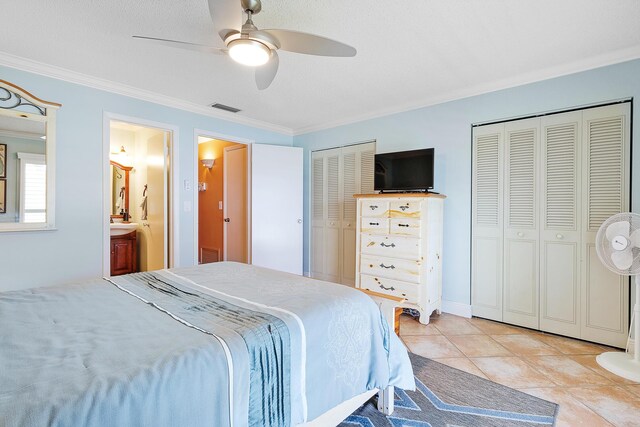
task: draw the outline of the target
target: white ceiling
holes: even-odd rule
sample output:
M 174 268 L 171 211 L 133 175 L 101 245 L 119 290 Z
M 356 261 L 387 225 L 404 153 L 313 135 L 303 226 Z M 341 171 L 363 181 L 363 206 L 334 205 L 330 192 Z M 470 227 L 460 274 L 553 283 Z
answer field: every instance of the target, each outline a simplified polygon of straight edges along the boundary
M 309 56 L 280 51 L 280 69 L 272 85 L 262 92 L 256 89 L 252 70 L 234 63 L 230 58 L 168 47 L 130 38 L 135 35 L 167 38 L 205 44 L 220 44 L 210 19 L 206 0 L 59 0 L 0 0 L 2 15 L 0 52 L 86 74 L 203 106 L 218 102 L 242 109 L 238 115 L 287 128 L 296 133 L 480 93 L 640 57 L 640 0 L 419 0 L 414 2 L 386 0 L 353 1 L 337 0 L 263 0 L 263 11 L 253 19 L 258 28 L 283 28 L 313 33 L 348 43 L 359 50 L 355 58 L 333 58 Z

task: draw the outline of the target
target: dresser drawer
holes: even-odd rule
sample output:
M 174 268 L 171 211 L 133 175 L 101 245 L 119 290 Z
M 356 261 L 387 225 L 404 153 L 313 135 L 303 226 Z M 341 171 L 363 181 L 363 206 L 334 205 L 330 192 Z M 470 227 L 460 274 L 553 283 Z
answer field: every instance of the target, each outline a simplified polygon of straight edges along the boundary
M 421 201 L 391 201 L 389 207 L 390 211 L 390 218 L 421 218 Z
M 420 232 L 421 220 L 412 218 L 390 218 L 390 234 L 393 234 L 409 236 L 419 236 Z
M 370 199 L 368 200 L 362 200 L 360 205 L 362 217 L 385 218 L 389 217 L 389 201 L 375 200 Z
M 360 274 L 360 287 L 372 291 L 405 298 L 409 302 L 414 303 L 418 301 L 419 293 L 419 286 L 415 284 L 396 280 L 373 276 L 365 274 Z
M 421 260 L 421 247 L 419 238 L 395 236 L 391 235 L 384 235 L 364 234 L 361 235 L 361 247 L 360 249 L 362 254 L 376 255 L 380 255 L 384 257 L 405 258 L 415 260 Z
M 378 277 L 382 277 L 416 283 L 420 283 L 420 261 L 403 259 L 368 256 L 363 255 L 360 260 L 360 272 L 368 274 Z
M 389 234 L 389 218 L 383 218 L 363 217 L 361 220 L 361 233 L 384 234 Z

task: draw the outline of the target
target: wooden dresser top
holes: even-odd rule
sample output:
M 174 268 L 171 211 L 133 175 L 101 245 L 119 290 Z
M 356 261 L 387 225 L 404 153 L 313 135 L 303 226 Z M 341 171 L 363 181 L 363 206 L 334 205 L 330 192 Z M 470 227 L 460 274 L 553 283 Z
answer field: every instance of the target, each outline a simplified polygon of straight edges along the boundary
M 436 198 L 440 198 L 444 199 L 448 196 L 442 194 L 426 193 L 422 192 L 420 193 L 392 193 L 370 194 L 354 194 L 353 197 L 356 198 L 418 198 L 430 198 L 428 197 Z

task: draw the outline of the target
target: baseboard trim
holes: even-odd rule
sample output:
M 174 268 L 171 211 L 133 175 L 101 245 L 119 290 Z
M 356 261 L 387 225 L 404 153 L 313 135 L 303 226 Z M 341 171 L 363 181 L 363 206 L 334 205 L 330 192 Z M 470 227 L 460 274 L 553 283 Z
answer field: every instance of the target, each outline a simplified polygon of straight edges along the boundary
M 463 317 L 467 318 L 471 318 L 472 314 L 471 305 L 452 301 L 442 300 L 442 310 L 443 312 Z

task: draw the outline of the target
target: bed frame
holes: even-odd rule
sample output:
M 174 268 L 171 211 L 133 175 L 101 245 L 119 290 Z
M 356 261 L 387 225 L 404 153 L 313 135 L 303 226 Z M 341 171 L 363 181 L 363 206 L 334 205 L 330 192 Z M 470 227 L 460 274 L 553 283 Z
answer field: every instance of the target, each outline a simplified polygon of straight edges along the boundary
M 377 389 L 370 390 L 340 404 L 311 421 L 298 425 L 298 427 L 319 427 L 336 426 L 343 421 L 363 404 L 369 400 L 374 394 L 378 393 L 378 400 L 377 404 L 378 410 L 387 415 L 392 415 L 394 408 L 394 386 L 389 386 L 381 391 Z

